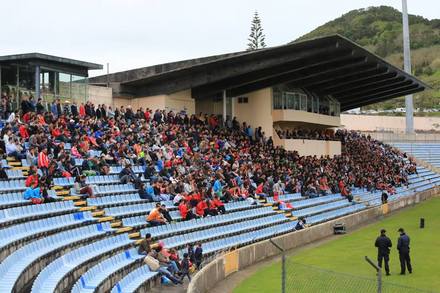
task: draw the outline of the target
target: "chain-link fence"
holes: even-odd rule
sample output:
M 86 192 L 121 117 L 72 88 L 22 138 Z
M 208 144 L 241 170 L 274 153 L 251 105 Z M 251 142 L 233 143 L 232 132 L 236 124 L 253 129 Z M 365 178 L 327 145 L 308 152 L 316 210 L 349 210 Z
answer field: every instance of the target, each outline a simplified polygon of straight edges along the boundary
M 361 277 L 349 274 L 341 273 L 295 262 L 287 259 L 285 262 L 283 273 L 286 274 L 282 278 L 283 283 L 282 286 L 284 293 L 310 293 L 323 292 L 360 293 L 410 293 L 429 292 L 426 291 L 386 282 L 383 282 L 380 277 L 372 278 Z M 373 269 L 371 274 L 375 274 Z

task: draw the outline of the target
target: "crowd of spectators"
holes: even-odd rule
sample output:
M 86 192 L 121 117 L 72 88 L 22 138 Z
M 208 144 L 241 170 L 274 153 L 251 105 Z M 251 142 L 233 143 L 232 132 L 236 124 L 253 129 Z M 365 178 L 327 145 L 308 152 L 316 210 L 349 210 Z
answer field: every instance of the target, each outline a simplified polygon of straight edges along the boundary
M 336 141 L 340 139 L 335 136 L 335 132 L 331 129 L 305 129 L 296 128 L 292 129 L 280 129 L 276 130 L 278 137 L 282 139 L 302 139 L 319 140 Z
M 334 193 L 340 193 L 350 199 L 350 188 L 357 187 L 371 191 L 384 190 L 392 194 L 396 187 L 408 184 L 408 175 L 417 171 L 414 163 L 405 161 L 402 153 L 380 142 L 354 132 L 339 130 L 335 132 L 298 130 L 280 134 L 284 137 L 298 137 L 310 139 L 336 139 L 342 142 L 342 154 L 333 158 L 313 156 L 300 156 L 296 151 L 288 151 L 274 145 L 272 139 L 266 137 L 261 127 L 253 128 L 245 122 L 239 123 L 236 118 L 223 123 L 214 115 L 190 115 L 162 110 L 142 109 L 133 110 L 130 106 L 112 109 L 104 104 L 96 107 L 90 102 L 82 103 L 78 106 L 74 103 L 63 104 L 58 99 L 45 108 L 40 100 L 31 99 L 22 101 L 20 111 L 9 113 L 1 133 L 0 153 L 24 160 L 31 166 L 25 196 L 36 204 L 52 200 L 47 194 L 47 189 L 53 185 L 53 179 L 59 177 L 75 177 L 75 192 L 90 197 L 95 197 L 94 187 L 86 184 L 86 176 L 109 174 L 111 165 L 122 165 L 123 169 L 119 175 L 121 183 L 132 183 L 138 191 L 141 198 L 155 201 L 172 200 L 180 212 L 183 220 L 210 216 L 225 213 L 224 202 L 245 200 L 254 201 L 257 197 L 276 196 L 286 193 L 300 193 L 304 196 L 313 197 Z M 145 219 L 152 225 L 162 225 L 172 221 L 165 206 L 159 204 Z M 143 165 L 145 170 L 143 174 L 134 174 L 132 165 Z M 146 253 L 156 260 L 161 250 L 156 250 Z M 177 262 L 166 270 L 176 276 Z M 75 165 L 75 159 L 84 159 L 81 166 Z M 65 149 L 65 143 L 71 144 L 71 149 Z M 99 153 L 97 157 L 91 155 L 92 150 Z M 181 263 L 185 275 L 187 265 Z M 177 272 L 182 276 L 182 269 Z
M 293 151 L 287 151 L 273 145 L 272 140 L 265 137 L 259 127 L 254 130 L 244 122 L 240 124 L 235 118 L 223 127 L 215 115 L 190 115 L 163 110 L 139 109 L 135 112 L 130 106 L 111 109 L 105 105 L 94 106 L 91 102 L 81 104 L 78 112 L 74 103 L 67 106 L 55 101 L 51 109 L 36 110 L 39 102 L 22 101 L 22 112 L 16 114 L 14 120 L 6 123 L 2 130 L 4 144 L 0 149 L 5 153 L 18 159 L 25 158 L 30 165 L 36 167 L 49 185 L 55 177 L 75 177 L 75 187 L 79 193 L 94 196 L 94 190 L 85 184 L 85 176 L 109 174 L 110 165 L 122 165 L 123 169 L 119 175 L 122 183 L 133 183 L 142 198 L 158 201 L 163 200 L 173 200 L 186 218 L 224 213 L 223 202 L 246 199 L 261 194 L 269 195 L 298 192 L 308 196 L 316 196 L 329 193 L 348 192 L 349 187 L 360 187 L 369 190 L 392 188 L 407 183 L 407 175 L 415 171 L 415 164 L 404 162 L 402 153 L 380 142 L 353 132 L 339 130 L 334 133 L 319 131 L 296 131 L 297 135 L 309 137 L 330 137 L 342 141 L 342 154 L 333 158 L 312 156 L 304 157 Z M 132 164 L 145 166 L 143 178 L 133 172 Z M 75 166 L 75 159 L 84 159 L 82 166 Z M 91 151 L 98 151 L 100 155 L 96 158 L 90 155 Z M 71 150 L 63 149 L 66 142 L 71 144 Z M 150 179 L 150 184 L 144 184 L 142 178 Z M 29 145 L 26 151 L 25 142 Z

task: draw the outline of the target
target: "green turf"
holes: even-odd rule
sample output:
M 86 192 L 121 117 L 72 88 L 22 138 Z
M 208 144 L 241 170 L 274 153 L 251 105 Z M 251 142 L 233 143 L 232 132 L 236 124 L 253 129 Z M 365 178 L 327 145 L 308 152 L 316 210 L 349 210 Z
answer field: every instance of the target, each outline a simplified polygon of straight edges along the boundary
M 354 232 L 345 235 L 314 248 L 306 249 L 288 259 L 288 263 L 293 262 L 315 266 L 323 269 L 362 277 L 375 278 L 374 270 L 363 260 L 366 255 L 375 261 L 377 252 L 374 246 L 374 242 L 381 228 L 385 228 L 393 243 L 393 247 L 390 256 L 390 262 L 391 276 L 384 277 L 385 282 L 403 285 L 436 292 L 440 292 L 440 198 L 435 198 L 388 217 L 381 221 L 370 225 Z M 234 293 L 254 292 L 252 293 L 281 292 L 280 269 L 281 264 L 278 262 L 262 268 L 256 273 L 242 282 L 234 289 Z M 398 234 L 396 230 L 402 226 L 411 238 L 411 254 L 414 273 L 410 275 L 399 276 L 400 266 L 396 247 Z M 307 270 L 298 268 L 297 270 L 289 271 L 288 276 L 289 280 L 294 279 L 295 273 L 299 275 L 297 279 L 305 279 L 300 276 Z M 424 229 L 419 229 L 419 221 L 420 217 L 425 217 L 426 225 Z M 340 290 L 330 290 L 329 283 L 326 292 L 344 292 Z M 325 273 L 330 281 L 335 276 Z M 389 291 L 398 292 L 406 291 L 397 289 Z M 313 271 L 310 276 L 320 274 Z M 346 276 L 341 279 L 351 279 Z M 314 283 L 311 278 L 309 284 Z M 360 288 L 362 282 L 358 280 Z

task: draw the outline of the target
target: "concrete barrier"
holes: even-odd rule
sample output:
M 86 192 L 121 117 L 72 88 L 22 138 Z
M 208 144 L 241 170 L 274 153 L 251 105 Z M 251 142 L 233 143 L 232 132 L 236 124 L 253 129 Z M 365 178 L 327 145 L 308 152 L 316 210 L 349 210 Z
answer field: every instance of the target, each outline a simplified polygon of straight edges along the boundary
M 386 214 L 415 204 L 439 195 L 440 189 L 436 187 L 426 191 L 420 192 L 410 196 L 401 198 L 395 201 L 387 203 L 388 207 L 385 209 L 381 206 L 374 207 L 343 217 L 310 227 L 304 230 L 297 231 L 273 238 L 275 242 L 286 250 L 294 249 L 327 237 L 333 234 L 333 225 L 336 223 L 344 223 L 347 229 L 351 230 L 363 224 L 382 218 Z M 231 255 L 223 255 L 208 264 L 199 272 L 194 276 L 187 289 L 187 293 L 204 293 L 215 287 L 217 283 L 225 279 L 230 274 L 234 272 L 229 269 L 228 261 L 231 261 Z M 238 270 L 241 270 L 269 257 L 280 254 L 279 250 L 272 245 L 268 240 L 264 240 L 251 245 L 246 246 L 234 251 L 238 262 Z

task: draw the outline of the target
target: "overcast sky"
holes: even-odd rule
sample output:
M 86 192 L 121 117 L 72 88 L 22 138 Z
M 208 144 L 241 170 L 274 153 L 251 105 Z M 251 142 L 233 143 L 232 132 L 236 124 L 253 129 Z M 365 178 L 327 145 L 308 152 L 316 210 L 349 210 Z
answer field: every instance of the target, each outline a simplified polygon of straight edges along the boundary
M 267 46 L 281 45 L 295 39 L 317 27 L 351 10 L 370 6 L 389 5 L 401 10 L 401 0 L 226 0 L 65 0 L 0 0 L 0 55 L 33 52 L 38 52 L 103 64 L 110 63 L 110 71 L 113 72 L 168 62 L 242 50 L 246 47 L 252 16 L 255 10 L 259 12 L 266 35 Z M 429 19 L 440 18 L 440 0 L 408 0 L 409 13 L 423 16 Z M 91 71 L 92 76 L 106 73 L 103 71 Z

